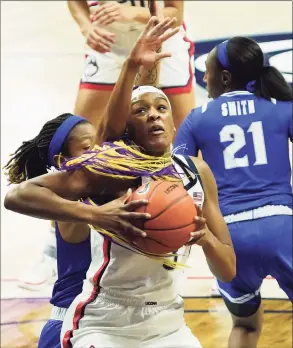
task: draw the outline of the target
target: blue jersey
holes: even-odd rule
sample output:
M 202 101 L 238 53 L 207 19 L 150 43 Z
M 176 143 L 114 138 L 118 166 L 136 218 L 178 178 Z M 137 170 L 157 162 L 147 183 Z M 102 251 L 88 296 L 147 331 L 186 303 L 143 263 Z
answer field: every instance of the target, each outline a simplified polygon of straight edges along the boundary
M 174 146 L 176 153 L 194 156 L 201 150 L 204 159 L 210 167 L 215 177 L 218 186 L 220 206 L 224 216 L 268 205 L 284 205 L 292 207 L 292 190 L 290 182 L 291 174 L 288 139 L 292 139 L 292 102 L 284 102 L 259 98 L 253 94 L 246 91 L 234 91 L 223 95 L 199 108 L 194 109 L 184 121 L 178 131 Z
M 54 285 L 52 297 L 50 303 L 57 307 L 68 308 L 77 295 L 81 294 L 84 279 L 86 278 L 86 273 L 91 262 L 91 235 L 84 241 L 77 244 L 65 242 L 62 238 L 59 231 L 58 225 L 56 222 L 57 257 L 58 278 Z

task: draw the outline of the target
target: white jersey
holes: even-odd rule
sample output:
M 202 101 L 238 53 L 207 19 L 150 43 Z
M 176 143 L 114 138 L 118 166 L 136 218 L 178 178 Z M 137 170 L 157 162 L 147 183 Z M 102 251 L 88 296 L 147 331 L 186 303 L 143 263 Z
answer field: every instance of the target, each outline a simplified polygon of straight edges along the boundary
M 158 298 L 168 302 L 173 300 L 179 294 L 180 282 L 180 276 L 183 272 L 180 270 L 169 269 L 158 262 L 145 256 L 136 253 L 112 242 L 107 238 L 100 234 L 96 233 L 93 249 L 92 262 L 87 273 L 87 277 L 84 283 L 83 292 L 88 293 L 92 293 L 93 287 L 98 287 L 107 293 L 109 293 L 116 297 L 121 295 L 134 297 L 142 300 L 146 302 L 158 302 Z M 185 158 L 177 155 L 174 164 L 178 172 L 182 173 L 182 170 L 188 171 L 190 177 L 184 176 L 183 181 L 184 185 L 188 192 L 198 205 L 202 206 L 204 199 L 204 192 L 200 181 L 197 177 L 197 173 L 190 168 Z M 186 263 L 188 257 L 190 252 L 190 247 L 182 247 L 178 252 L 178 262 Z
M 63 348 L 74 347 L 92 347 L 103 348 L 110 347 L 117 348 L 122 346 L 132 348 L 139 347 L 142 342 L 146 348 L 158 346 L 170 348 L 175 346 L 179 348 L 200 348 L 200 344 L 187 327 L 184 321 L 184 311 L 183 300 L 180 294 L 182 271 L 171 269 L 154 260 L 124 248 L 114 243 L 105 236 L 96 233 L 92 241 L 92 261 L 85 280 L 82 293 L 77 296 L 67 311 L 60 336 Z M 178 173 L 186 175 L 182 179 L 185 188 L 198 205 L 202 207 L 204 200 L 204 193 L 200 178 L 193 162 L 182 156 L 176 156 L 173 163 Z M 186 264 L 191 247 L 182 247 L 178 252 L 178 261 Z

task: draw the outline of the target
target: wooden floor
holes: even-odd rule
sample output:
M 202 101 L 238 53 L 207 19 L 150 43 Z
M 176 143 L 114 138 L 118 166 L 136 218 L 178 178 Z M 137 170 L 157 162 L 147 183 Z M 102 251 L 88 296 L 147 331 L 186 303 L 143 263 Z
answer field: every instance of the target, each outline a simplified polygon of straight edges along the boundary
M 188 325 L 199 339 L 204 348 L 222 348 L 227 347 L 227 343 L 232 323 L 230 315 L 226 309 L 222 299 L 186 299 L 185 304 L 186 312 L 185 317 Z M 287 300 L 263 300 L 265 310 L 263 331 L 259 343 L 258 348 L 292 348 L 292 304 Z
M 2 323 L 1 330 L 1 348 L 32 348 L 37 347 L 38 338 L 41 330 L 50 313 L 50 306 L 47 299 L 35 299 L 11 300 L 1 300 L 2 312 L 5 318 L 1 318 Z M 188 325 L 199 339 L 204 348 L 223 348 L 227 347 L 227 342 L 231 326 L 231 319 L 221 299 L 201 298 L 185 298 L 185 317 Z M 292 304 L 287 300 L 264 300 L 264 325 L 258 348 L 292 348 Z M 17 318 L 13 318 L 12 314 L 17 307 L 22 310 L 22 315 Z

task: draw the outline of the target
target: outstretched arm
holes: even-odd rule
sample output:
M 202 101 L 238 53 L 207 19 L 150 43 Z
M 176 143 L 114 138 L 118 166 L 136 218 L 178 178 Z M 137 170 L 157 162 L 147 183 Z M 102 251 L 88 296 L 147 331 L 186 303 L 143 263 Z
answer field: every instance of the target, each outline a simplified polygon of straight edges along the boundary
M 55 172 L 28 180 L 11 188 L 5 198 L 4 204 L 7 209 L 26 215 L 43 219 L 48 219 L 66 222 L 89 223 L 91 219 L 89 207 L 82 203 L 77 201 L 77 199 L 89 194 L 87 187 L 87 180 L 84 170 L 69 172 Z
M 236 276 L 236 259 L 230 234 L 219 207 L 217 186 L 213 175 L 208 165 L 203 160 L 199 159 L 193 158 L 195 164 L 198 170 L 202 180 L 204 188 L 205 198 L 202 211 L 203 216 L 206 220 L 205 234 L 196 243 L 202 246 L 204 252 L 211 271 L 216 277 L 224 282 L 229 282 Z
M 157 17 L 152 17 L 137 41 L 123 67 L 117 82 L 116 83 L 107 106 L 105 115 L 101 118 L 101 122 L 98 133 L 98 144 L 108 139 L 115 139 L 122 135 L 125 130 L 128 116 L 130 111 L 132 90 L 135 84 L 135 79 L 140 67 L 140 66 L 151 67 L 162 59 L 171 56 L 171 54 L 167 52 L 157 52 L 162 45 L 162 43 L 178 32 L 179 28 L 171 29 L 176 20 L 167 18 L 157 24 Z
M 5 208 L 21 214 L 39 218 L 72 223 L 83 223 L 93 225 L 118 234 L 124 235 L 129 238 L 135 236 L 145 236 L 145 232 L 133 226 L 130 222 L 136 219 L 145 219 L 149 218 L 149 214 L 135 212 L 138 208 L 143 206 L 147 203 L 145 200 L 133 201 L 126 203 L 131 194 L 131 190 L 122 197 L 99 207 L 85 204 L 76 200 L 87 196 L 98 194 L 107 183 L 105 180 L 95 176 L 94 180 L 92 174 L 86 170 L 76 170 L 71 172 L 60 172 L 52 173 L 31 179 L 13 187 L 7 194 L 4 202 Z

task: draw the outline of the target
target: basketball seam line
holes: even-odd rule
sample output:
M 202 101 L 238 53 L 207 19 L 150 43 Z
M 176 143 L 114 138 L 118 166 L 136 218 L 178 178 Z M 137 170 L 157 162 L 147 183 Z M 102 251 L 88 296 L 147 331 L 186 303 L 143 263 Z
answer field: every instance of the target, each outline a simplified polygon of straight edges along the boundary
M 155 231 L 153 230 L 165 231 L 169 230 L 170 231 L 182 228 L 184 228 L 193 224 L 194 222 L 195 221 L 191 222 L 185 225 L 176 227 L 168 228 L 158 228 L 160 229 L 156 228 L 145 228 L 146 231 Z M 149 219 L 148 221 L 150 221 Z
M 160 216 L 161 215 L 167 210 L 174 205 L 179 202 L 187 196 L 189 196 L 189 195 L 187 192 L 186 195 L 180 197 L 171 202 L 167 207 L 158 214 L 156 216 L 152 217 L 149 219 L 147 220 L 150 221 Z
M 148 202 L 152 196 L 157 188 L 162 184 L 164 183 L 164 181 L 160 181 L 158 184 L 151 193 L 149 197 L 148 198 Z M 146 213 L 147 207 L 147 205 L 145 205 L 144 208 L 144 213 Z M 144 230 L 145 221 L 144 223 L 143 221 L 143 227 L 142 229 Z M 155 182 L 157 181 L 158 183 L 158 180 L 154 180 Z
M 165 244 L 160 241 L 148 236 L 145 238 L 148 239 L 157 243 L 161 245 L 162 246 L 169 248 L 172 248 L 172 246 L 168 245 Z M 178 248 L 177 246 L 176 248 Z

